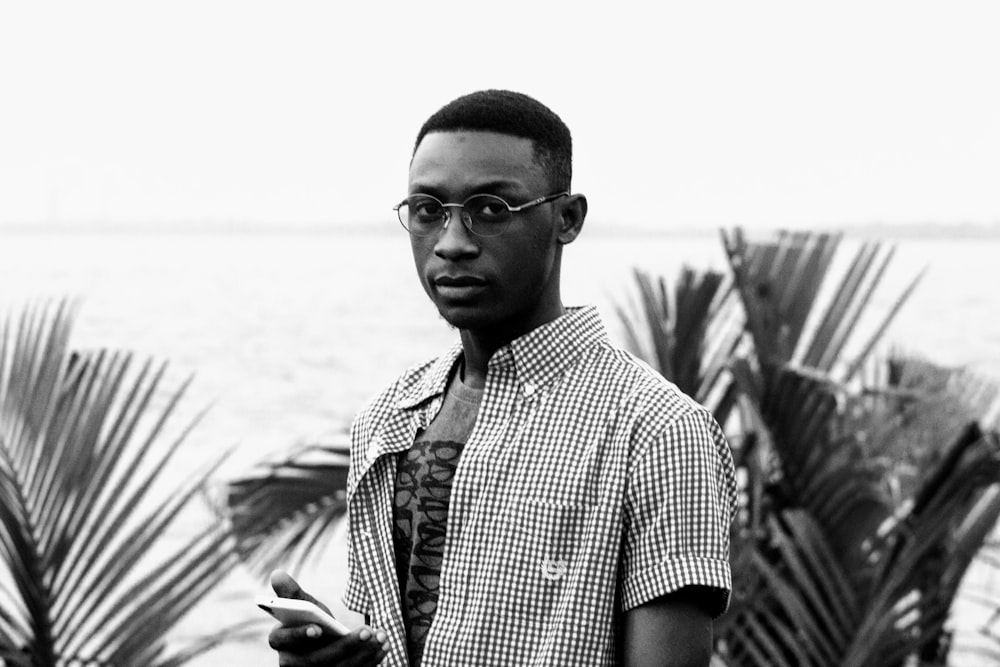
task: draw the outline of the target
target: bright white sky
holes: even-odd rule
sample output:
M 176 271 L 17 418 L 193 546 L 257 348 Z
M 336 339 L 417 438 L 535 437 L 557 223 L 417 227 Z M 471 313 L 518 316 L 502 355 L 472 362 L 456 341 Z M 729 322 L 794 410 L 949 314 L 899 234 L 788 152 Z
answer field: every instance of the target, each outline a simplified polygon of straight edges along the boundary
M 368 221 L 395 224 L 390 208 L 405 192 L 406 169 L 415 131 L 429 114 L 457 95 L 485 87 L 513 88 L 536 96 L 562 116 L 575 135 L 575 189 L 589 195 L 592 224 L 675 227 L 735 225 L 804 226 L 887 222 L 993 223 L 1000 218 L 1000 3 L 990 1 L 736 2 L 439 2 L 190 0 L 61 2 L 0 0 L 0 223 L 180 223 L 335 224 Z

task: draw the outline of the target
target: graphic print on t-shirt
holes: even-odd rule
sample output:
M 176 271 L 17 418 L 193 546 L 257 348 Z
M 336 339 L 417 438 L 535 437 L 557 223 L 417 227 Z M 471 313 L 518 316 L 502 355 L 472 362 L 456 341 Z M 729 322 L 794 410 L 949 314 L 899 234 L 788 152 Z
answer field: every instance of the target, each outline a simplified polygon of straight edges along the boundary
M 397 465 L 394 515 L 394 539 L 397 569 L 403 600 L 404 617 L 407 622 L 411 664 L 419 664 L 423 646 L 437 607 L 439 579 L 444 546 L 450 489 L 463 444 L 451 441 L 420 441 L 402 455 Z
M 415 667 L 420 665 L 425 642 L 437 609 L 439 582 L 445 546 L 449 501 L 462 450 L 473 429 L 483 392 L 463 385 L 456 373 L 451 379 L 440 411 L 428 428 L 417 436 L 415 443 L 397 459 L 393 513 L 393 544 L 410 664 Z

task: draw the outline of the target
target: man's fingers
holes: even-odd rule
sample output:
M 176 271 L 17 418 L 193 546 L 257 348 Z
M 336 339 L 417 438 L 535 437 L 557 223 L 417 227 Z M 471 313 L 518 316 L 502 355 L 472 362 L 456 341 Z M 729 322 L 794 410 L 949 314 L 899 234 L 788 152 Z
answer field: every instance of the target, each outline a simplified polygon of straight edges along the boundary
M 280 625 L 274 627 L 268 637 L 268 644 L 277 651 L 289 651 L 297 653 L 315 650 L 319 646 L 337 641 L 339 637 L 331 633 L 323 631 L 320 627 L 314 624 L 291 627 Z
M 313 624 L 290 627 L 279 625 L 274 627 L 269 635 L 269 643 L 275 650 L 285 650 L 307 646 L 315 646 L 325 644 L 342 643 L 346 646 L 357 645 L 372 645 L 378 647 L 388 647 L 388 638 L 384 630 L 374 630 L 367 626 L 363 626 L 347 635 L 340 636 Z
M 269 645 L 279 653 L 279 664 L 288 666 L 325 664 L 329 662 L 345 666 L 375 664 L 385 656 L 388 646 L 383 632 L 364 627 L 343 637 L 327 633 L 315 636 L 308 631 L 319 627 L 314 625 L 291 627 L 277 626 L 271 632 L 268 638 Z

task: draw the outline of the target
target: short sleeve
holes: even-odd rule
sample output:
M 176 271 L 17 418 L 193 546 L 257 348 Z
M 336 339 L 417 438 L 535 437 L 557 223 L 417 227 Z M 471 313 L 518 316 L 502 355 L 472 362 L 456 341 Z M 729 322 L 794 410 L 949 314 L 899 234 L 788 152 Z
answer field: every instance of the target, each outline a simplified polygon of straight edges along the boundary
M 624 539 L 620 577 L 622 608 L 628 610 L 685 586 L 700 585 L 718 591 L 707 607 L 715 618 L 727 609 L 732 586 L 729 559 L 729 533 L 736 509 L 736 484 L 732 454 L 720 427 L 706 410 L 699 408 L 682 415 L 670 423 L 662 433 L 637 436 L 649 440 L 636 448 L 637 458 L 630 472 L 624 507 Z

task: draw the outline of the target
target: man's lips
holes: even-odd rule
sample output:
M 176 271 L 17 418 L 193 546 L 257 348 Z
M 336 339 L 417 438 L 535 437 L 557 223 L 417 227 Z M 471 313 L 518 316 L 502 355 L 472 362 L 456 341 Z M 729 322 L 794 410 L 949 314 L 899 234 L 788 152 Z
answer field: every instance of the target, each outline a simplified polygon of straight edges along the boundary
M 439 276 L 433 279 L 434 284 L 438 286 L 449 287 L 478 287 L 485 286 L 486 281 L 480 278 L 473 276 Z
M 464 275 L 443 275 L 433 278 L 434 290 L 438 296 L 448 300 L 463 301 L 476 298 L 485 288 L 487 284 L 485 280 L 474 276 Z

